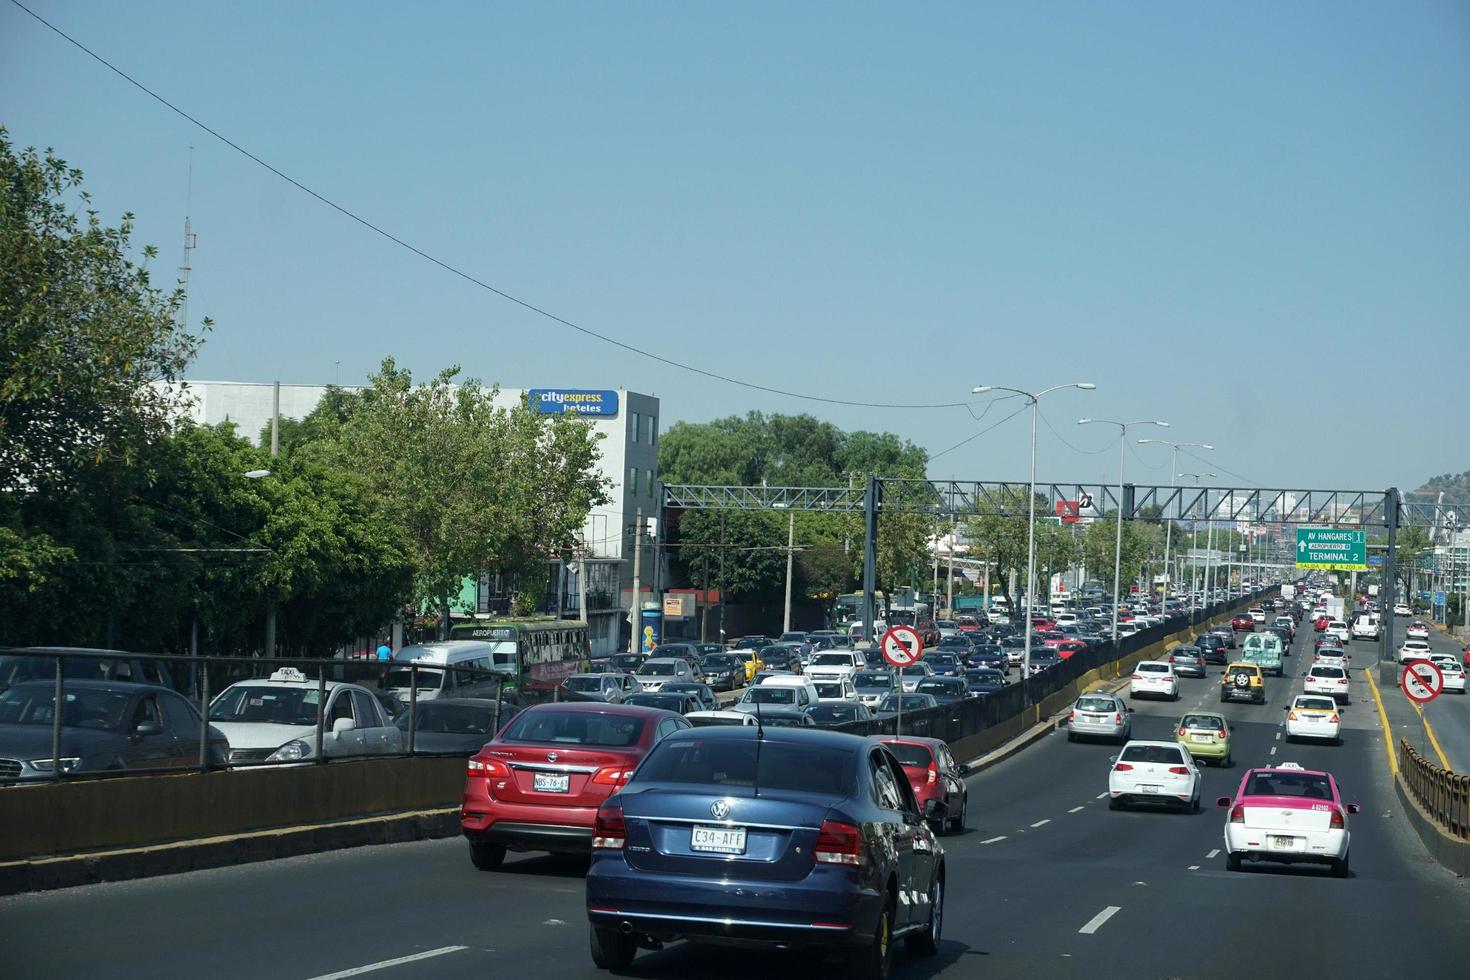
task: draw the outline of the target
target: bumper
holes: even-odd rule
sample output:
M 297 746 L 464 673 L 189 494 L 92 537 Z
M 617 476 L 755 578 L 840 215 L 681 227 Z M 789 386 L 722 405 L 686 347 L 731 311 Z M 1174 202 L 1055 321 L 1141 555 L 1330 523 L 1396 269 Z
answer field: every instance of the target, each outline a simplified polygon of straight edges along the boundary
M 1241 700 L 1264 703 L 1265 699 L 1264 687 L 1242 688 L 1229 686 L 1221 688 L 1223 700 Z
M 1340 726 L 1321 723 L 1299 722 L 1288 721 L 1286 728 L 1286 734 L 1288 738 L 1307 738 L 1337 740 L 1340 736 Z
M 882 908 L 883 894 L 860 883 L 850 869 L 817 867 L 803 880 L 794 882 L 750 881 L 653 874 L 631 870 L 621 855 L 596 853 L 586 880 L 586 905 L 592 926 L 622 928 L 666 942 L 681 938 L 710 943 L 750 947 L 839 946 L 869 942 Z
M 1233 824 L 1227 826 L 1224 836 L 1227 853 L 1249 860 L 1283 863 L 1308 863 L 1329 864 L 1345 857 L 1349 848 L 1350 834 L 1344 830 L 1301 832 L 1282 831 L 1278 832 L 1243 828 Z M 1295 844 L 1285 847 L 1282 842 L 1283 834 Z
M 1114 724 L 1106 724 L 1077 721 L 1069 723 L 1068 729 L 1073 735 L 1085 737 L 1118 738 L 1124 736 L 1127 727 Z
M 1175 697 L 1177 693 L 1177 685 L 1147 684 L 1130 684 L 1130 696 L 1134 697 L 1143 696 L 1151 696 L 1171 698 Z
M 1189 802 L 1193 797 L 1195 788 L 1187 784 L 1146 784 L 1154 786 L 1154 791 L 1149 792 L 1141 782 L 1125 782 L 1110 780 L 1109 787 L 1109 795 L 1111 799 L 1125 803 L 1152 803 L 1168 805 L 1176 805 Z
M 1208 743 L 1197 743 L 1185 741 L 1178 743 L 1185 748 L 1193 758 L 1224 759 L 1230 755 L 1230 743 L 1217 741 Z
M 466 799 L 461 807 L 461 830 L 466 839 L 476 843 L 498 843 L 516 851 L 537 851 L 580 854 L 590 850 L 596 808 L 509 804 L 497 801 L 489 802 Z

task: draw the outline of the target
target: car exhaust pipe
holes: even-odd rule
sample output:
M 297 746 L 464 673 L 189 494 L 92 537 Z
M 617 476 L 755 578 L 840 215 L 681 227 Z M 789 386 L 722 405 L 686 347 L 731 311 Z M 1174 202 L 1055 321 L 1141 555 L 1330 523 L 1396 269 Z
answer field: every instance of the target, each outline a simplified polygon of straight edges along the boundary
M 618 928 L 621 933 L 625 935 L 631 935 L 634 930 L 632 923 L 630 921 L 624 920 L 619 924 Z

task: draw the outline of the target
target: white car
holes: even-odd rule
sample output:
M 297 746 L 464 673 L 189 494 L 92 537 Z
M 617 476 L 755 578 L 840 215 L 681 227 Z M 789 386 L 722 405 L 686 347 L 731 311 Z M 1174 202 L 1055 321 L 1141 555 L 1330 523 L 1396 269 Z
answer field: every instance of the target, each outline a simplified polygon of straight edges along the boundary
M 836 701 L 857 701 L 858 697 L 851 676 L 845 674 L 830 678 L 810 678 L 816 691 L 819 702 Z
M 851 651 L 833 651 L 815 652 L 802 672 L 814 682 L 838 680 L 842 678 L 849 678 L 864 666 L 864 659 L 861 654 Z
M 1166 698 L 1170 700 L 1178 700 L 1179 696 L 1178 678 L 1174 671 L 1172 664 L 1166 661 L 1140 661 L 1135 667 L 1130 682 L 1130 696 L 1137 697 L 1144 695 Z
M 1427 641 L 1422 639 L 1411 639 L 1405 641 L 1398 650 L 1398 659 L 1400 663 L 1406 663 L 1412 660 L 1429 660 L 1432 651 Z
M 1314 664 L 1307 672 L 1303 687 L 1304 693 L 1311 695 L 1329 695 L 1337 702 L 1346 704 L 1350 702 L 1348 673 L 1346 669 L 1340 666 Z
M 1325 646 L 1318 649 L 1314 656 L 1314 665 L 1334 666 L 1346 669 L 1348 666 L 1349 656 L 1341 647 L 1333 647 Z
M 1341 744 L 1340 717 L 1335 699 L 1326 696 L 1305 694 L 1297 696 L 1287 710 L 1286 735 L 1288 740 L 1299 738 L 1326 739 L 1337 744 Z
M 1343 644 L 1349 643 L 1351 638 L 1351 633 L 1347 623 L 1341 620 L 1334 619 L 1329 621 L 1327 626 L 1323 633 L 1324 636 L 1336 638 Z
M 1200 772 L 1197 764 L 1187 750 L 1176 742 L 1152 741 L 1129 741 L 1112 761 L 1108 788 L 1110 809 L 1119 810 L 1136 803 L 1154 803 L 1174 806 L 1190 812 L 1198 812 L 1200 795 Z
M 1394 606 L 1394 615 L 1406 617 L 1411 615 L 1412 613 L 1410 606 L 1404 603 L 1396 603 Z
M 1117 630 L 1119 638 L 1126 637 L 1134 635 L 1141 631 L 1143 627 L 1138 624 L 1137 620 L 1127 622 L 1119 623 Z
M 316 730 L 320 692 L 317 680 L 292 667 L 278 669 L 266 679 L 240 681 L 226 688 L 210 704 L 210 723 L 228 738 L 230 764 L 301 762 L 316 759 Z M 404 733 L 393 724 L 371 692 L 356 684 L 327 680 L 325 709 L 323 714 L 322 755 L 327 758 L 396 754 L 404 750 Z
M 1068 625 L 1075 625 L 1079 619 L 1077 613 L 1069 611 L 1058 613 L 1055 618 L 1055 622 L 1057 626 Z
M 1252 769 L 1244 775 L 1236 797 L 1220 797 L 1216 803 L 1229 811 L 1223 830 L 1228 870 L 1240 871 L 1244 860 L 1286 863 L 1317 863 L 1330 865 L 1334 877 L 1348 878 L 1350 838 L 1346 816 L 1360 812 L 1356 803 L 1342 803 L 1335 780 L 1329 773 L 1305 770 L 1298 763 L 1284 762 L 1272 768 Z
M 1440 667 L 1443 680 L 1443 690 L 1447 692 L 1454 691 L 1462 695 L 1466 694 L 1466 675 L 1464 666 L 1457 662 L 1436 664 Z
M 1415 620 L 1408 625 L 1405 630 L 1405 635 L 1407 639 L 1412 639 L 1427 640 L 1429 636 L 1429 627 L 1421 621 Z
M 735 703 L 729 706 L 729 710 L 745 713 L 754 713 L 766 707 L 805 710 L 818 702 L 817 692 L 810 679 L 797 675 L 777 675 L 768 677 L 760 684 L 746 688 L 741 698 Z
M 1360 616 L 1354 620 L 1351 629 L 1353 639 L 1378 640 L 1381 634 L 1380 618 L 1375 614 Z
M 1266 619 L 1266 613 L 1264 608 L 1258 607 L 1248 608 L 1248 614 L 1257 624 L 1264 624 Z

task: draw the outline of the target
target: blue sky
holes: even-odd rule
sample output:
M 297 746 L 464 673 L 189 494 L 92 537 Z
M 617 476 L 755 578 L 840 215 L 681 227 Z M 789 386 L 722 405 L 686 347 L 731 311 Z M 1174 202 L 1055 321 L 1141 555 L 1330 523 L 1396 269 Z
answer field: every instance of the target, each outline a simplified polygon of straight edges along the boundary
M 1039 439 L 1041 479 L 1116 479 L 1116 434 L 1076 418 L 1167 418 L 1165 437 L 1217 445 L 1179 469 L 1220 473 L 1215 485 L 1411 488 L 1436 472 L 1469 468 L 1470 261 L 1470 6 L 1457 2 L 1354 3 L 666 4 L 109 3 L 33 1 L 39 13 L 201 120 L 326 196 L 471 274 L 563 317 L 667 357 L 776 388 L 862 402 L 966 402 L 977 383 L 1033 387 L 1086 379 L 1099 389 L 1047 396 Z M 748 411 L 811 412 L 844 427 L 893 430 L 939 453 L 1012 412 L 1014 403 L 928 411 L 818 405 L 716 382 L 598 343 L 450 275 L 318 203 L 146 97 L 6 2 L 0 4 L 0 117 L 18 145 L 50 145 L 83 171 L 103 215 L 138 214 L 137 242 L 158 244 L 161 279 L 180 263 L 188 146 L 194 144 L 192 316 L 216 319 L 194 378 L 358 383 L 387 354 L 425 376 L 450 363 L 507 386 L 621 386 L 661 396 L 665 423 Z M 1028 436 L 1024 413 L 933 462 L 933 477 L 1024 479 Z M 1126 463 L 1130 480 L 1168 482 L 1168 449 L 1138 445 Z

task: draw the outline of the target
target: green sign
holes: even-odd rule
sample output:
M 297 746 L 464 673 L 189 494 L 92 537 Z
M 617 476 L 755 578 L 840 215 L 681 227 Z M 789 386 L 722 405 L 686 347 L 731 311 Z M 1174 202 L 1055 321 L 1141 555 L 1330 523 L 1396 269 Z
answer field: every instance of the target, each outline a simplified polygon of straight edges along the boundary
M 1368 567 L 1366 559 L 1366 532 L 1360 528 L 1336 527 L 1298 527 L 1297 532 L 1296 565 L 1301 568 L 1353 571 L 1365 571 Z

